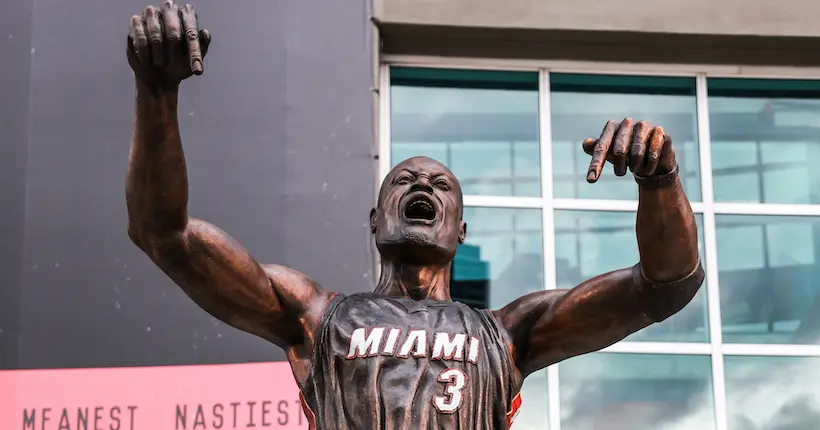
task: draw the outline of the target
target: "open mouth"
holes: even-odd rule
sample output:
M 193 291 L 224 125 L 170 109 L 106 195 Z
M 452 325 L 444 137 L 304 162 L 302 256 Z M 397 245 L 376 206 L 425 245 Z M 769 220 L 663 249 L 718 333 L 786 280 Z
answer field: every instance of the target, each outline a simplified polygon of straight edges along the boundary
M 405 207 L 404 215 L 407 220 L 416 221 L 431 221 L 435 219 L 436 214 L 435 207 L 428 197 L 420 195 L 411 200 Z

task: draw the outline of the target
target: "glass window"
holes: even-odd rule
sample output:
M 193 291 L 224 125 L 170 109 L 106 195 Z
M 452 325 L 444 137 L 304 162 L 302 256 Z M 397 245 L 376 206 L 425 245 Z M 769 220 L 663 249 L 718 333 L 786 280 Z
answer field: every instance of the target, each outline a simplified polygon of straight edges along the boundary
M 700 180 L 697 131 L 697 114 L 695 94 L 695 80 L 691 78 L 677 78 L 592 75 L 550 74 L 554 183 L 554 196 L 560 198 L 637 199 L 637 188 L 630 177 L 616 178 L 609 163 L 597 184 L 588 184 L 585 177 L 591 157 L 582 151 L 582 143 L 587 137 L 598 138 L 608 120 L 621 120 L 626 117 L 646 121 L 663 127 L 672 136 L 685 190 L 692 201 L 700 200 Z
M 544 289 L 542 241 L 542 222 L 541 211 L 537 209 L 514 209 L 469 207 L 464 210 L 464 218 L 468 226 L 465 244 L 460 246 L 453 264 L 452 285 L 451 289 L 453 298 L 476 307 L 497 309 L 525 294 Z
M 814 246 L 820 243 L 820 219 L 815 217 L 717 215 L 716 221 L 717 251 L 724 341 L 731 343 L 781 343 L 814 344 L 820 340 L 820 268 L 815 257 Z
M 715 428 L 712 395 L 711 362 L 709 356 L 693 356 L 594 353 L 570 359 L 560 364 L 560 393 L 562 430 L 628 429 L 633 430 L 693 429 L 706 430 Z
M 741 79 L 710 79 L 708 83 L 712 161 L 715 201 L 802 204 L 820 204 L 820 173 L 813 163 L 820 155 L 820 81 L 796 81 Z
M 632 212 L 573 211 L 557 210 L 555 214 L 556 270 L 558 288 L 572 288 L 587 279 L 607 272 L 635 265 L 639 260 L 635 227 L 636 215 Z M 625 340 L 634 341 L 654 341 L 703 342 L 708 341 L 706 282 L 689 305 L 677 314 L 661 323 L 652 325 L 630 336 Z M 705 264 L 702 246 L 703 240 L 702 216 L 697 216 L 701 261 Z
M 465 195 L 541 197 L 537 73 L 403 68 L 391 68 L 391 163 L 426 154 L 448 165 L 462 183 Z M 631 429 L 687 430 L 715 429 L 710 355 L 673 354 L 671 342 L 710 342 L 706 283 L 691 303 L 677 315 L 627 337 L 626 341 L 663 342 L 670 354 L 647 355 L 641 348 L 662 346 L 627 344 L 631 353 L 598 352 L 568 359 L 558 366 L 562 430 Z M 708 79 L 712 172 L 715 202 L 820 204 L 820 175 L 809 161 L 820 158 L 820 80 Z M 820 216 L 730 215 L 715 215 L 717 260 L 721 316 L 723 343 L 745 344 L 752 353 L 756 344 L 820 345 L 820 264 L 816 262 L 814 245 L 820 242 Z M 565 74 L 550 73 L 551 120 L 554 194 L 557 199 L 637 200 L 637 187 L 630 177 L 616 178 L 610 165 L 596 185 L 585 182 L 589 158 L 580 147 L 585 137 L 598 137 L 606 121 L 629 117 L 663 126 L 673 138 L 685 190 L 693 203 L 702 200 L 695 78 Z M 542 210 L 529 208 L 465 207 L 468 234 L 453 263 L 452 297 L 476 307 L 496 309 L 525 294 L 544 289 Z M 820 412 L 820 357 L 728 356 L 724 358 L 729 430 L 800 430 L 817 428 Z M 555 210 L 556 287 L 567 289 L 602 273 L 633 266 L 639 260 L 633 212 L 600 210 Z M 547 373 L 544 369 L 528 377 L 522 389 L 523 404 L 513 430 L 541 429 L 547 427 Z M 704 264 L 702 215 L 697 214 L 701 259 Z
M 547 374 L 545 369 L 528 376 L 524 382 L 521 391 L 521 397 L 522 403 L 511 430 L 537 430 L 546 429 L 548 420 L 547 409 Z
M 761 430 L 766 429 L 781 430 L 817 430 L 820 420 L 820 357 L 766 357 L 726 356 L 725 361 L 727 412 L 730 430 Z
M 540 162 L 538 120 L 538 86 L 537 73 L 528 73 L 392 68 L 391 73 L 391 161 L 393 165 L 412 156 L 429 156 L 448 166 L 460 180 L 465 195 L 540 196 Z

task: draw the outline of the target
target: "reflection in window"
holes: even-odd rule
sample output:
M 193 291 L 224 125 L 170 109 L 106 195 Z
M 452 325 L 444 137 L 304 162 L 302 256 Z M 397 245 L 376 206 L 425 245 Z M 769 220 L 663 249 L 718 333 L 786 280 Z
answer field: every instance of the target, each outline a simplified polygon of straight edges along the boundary
M 536 73 L 528 73 L 391 68 L 391 155 L 393 165 L 413 156 L 429 156 L 448 166 L 458 178 L 466 195 L 540 196 L 540 158 L 538 136 L 538 86 Z
M 536 209 L 504 209 L 469 207 L 464 210 L 464 219 L 468 225 L 466 243 L 460 247 L 454 260 L 451 293 L 454 299 L 479 308 L 499 308 L 524 294 L 544 289 L 541 220 L 541 211 Z
M 711 364 L 709 356 L 687 356 L 595 353 L 569 359 L 560 365 L 560 393 L 562 429 L 573 430 L 624 429 L 635 430 L 705 430 L 715 428 L 712 398 Z
M 646 121 L 661 126 L 672 136 L 682 176 L 682 182 L 689 198 L 694 201 L 700 200 L 700 181 L 697 132 L 697 115 L 695 95 L 695 80 L 690 78 L 643 77 L 626 76 L 550 74 L 551 95 L 554 184 L 554 196 L 561 198 L 637 199 L 637 186 L 628 178 L 618 178 L 614 176 L 612 166 L 608 164 L 602 177 L 596 184 L 591 185 L 586 182 L 586 174 L 591 158 L 583 152 L 581 144 L 588 137 L 598 138 L 607 120 L 619 121 L 626 117 Z
M 730 430 L 817 430 L 820 419 L 820 357 L 750 357 L 726 356 L 725 363 L 727 410 Z
M 710 79 L 708 83 L 712 161 L 714 178 L 714 195 L 716 201 L 800 204 L 820 203 L 820 173 L 813 166 L 820 153 L 820 81 L 797 81 L 738 79 Z
M 547 376 L 546 369 L 528 375 L 524 382 L 521 391 L 521 395 L 522 403 L 511 430 L 541 430 L 546 428 L 548 416 L 546 406 L 548 402 L 547 397 Z
M 639 260 L 635 227 L 635 213 L 625 212 L 565 211 L 555 211 L 556 273 L 558 288 L 571 288 L 587 279 L 610 271 L 634 266 Z M 677 314 L 658 324 L 654 324 L 630 336 L 625 340 L 634 341 L 654 341 L 703 342 L 708 341 L 706 298 L 706 285 L 705 283 L 690 304 Z M 702 216 L 696 215 L 698 226 L 700 255 L 703 263 L 702 236 Z
M 716 220 L 717 249 L 724 341 L 739 343 L 819 343 L 820 337 L 820 268 L 816 263 L 815 245 L 820 243 L 820 219 L 811 217 L 765 216 L 743 216 L 717 215 Z

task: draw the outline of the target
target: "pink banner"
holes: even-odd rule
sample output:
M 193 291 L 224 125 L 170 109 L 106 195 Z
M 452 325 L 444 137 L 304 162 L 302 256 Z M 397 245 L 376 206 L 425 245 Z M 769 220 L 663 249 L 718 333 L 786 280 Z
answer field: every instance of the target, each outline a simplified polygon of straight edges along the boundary
M 227 365 L 94 369 L 21 370 L 0 372 L 0 430 L 117 430 L 274 429 L 307 429 L 308 425 L 300 404 L 299 391 L 287 362 Z

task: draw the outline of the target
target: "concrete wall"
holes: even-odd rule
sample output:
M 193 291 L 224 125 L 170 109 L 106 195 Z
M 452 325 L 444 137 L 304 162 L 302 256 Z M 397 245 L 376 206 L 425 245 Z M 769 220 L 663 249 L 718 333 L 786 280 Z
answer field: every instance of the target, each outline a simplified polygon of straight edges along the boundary
M 384 53 L 435 56 L 600 61 L 631 63 L 716 64 L 775 66 L 819 66 L 820 34 L 815 18 L 820 15 L 820 3 L 809 0 L 790 1 L 698 0 L 641 1 L 627 0 L 555 0 L 551 1 L 529 0 L 374 0 L 374 16 L 381 29 Z
M 817 18 L 820 14 L 820 3 L 812 0 L 756 0 L 666 0 L 662 1 L 634 0 L 504 0 L 374 0 L 374 15 L 383 23 L 519 29 L 584 30 L 607 31 L 631 31 L 655 33 L 767 36 L 820 37 L 820 29 L 817 25 Z
M 21 333 L 16 360 L 0 362 L 5 368 L 78 367 L 219 363 L 283 359 L 278 348 L 219 323 L 197 307 L 127 239 L 124 194 L 124 175 L 133 114 L 133 80 L 124 52 L 128 20 L 145 6 L 143 1 L 98 2 L 94 1 L 14 0 L 11 17 L 4 8 L 3 29 L 18 29 L 13 43 L 6 43 L 6 30 L 0 39 L 3 76 L 0 87 L 3 96 L 2 195 L 4 240 L 1 246 L 3 286 L 0 301 L 0 351 L 6 351 L 5 330 Z M 244 244 L 259 261 L 286 264 L 310 274 L 327 288 L 348 292 L 372 289 L 372 259 L 366 222 L 376 192 L 372 100 L 372 44 L 367 1 L 307 0 L 226 2 L 205 0 L 195 3 L 202 25 L 212 31 L 213 40 L 203 76 L 183 82 L 180 105 L 181 129 L 189 166 L 192 214 L 216 223 Z

